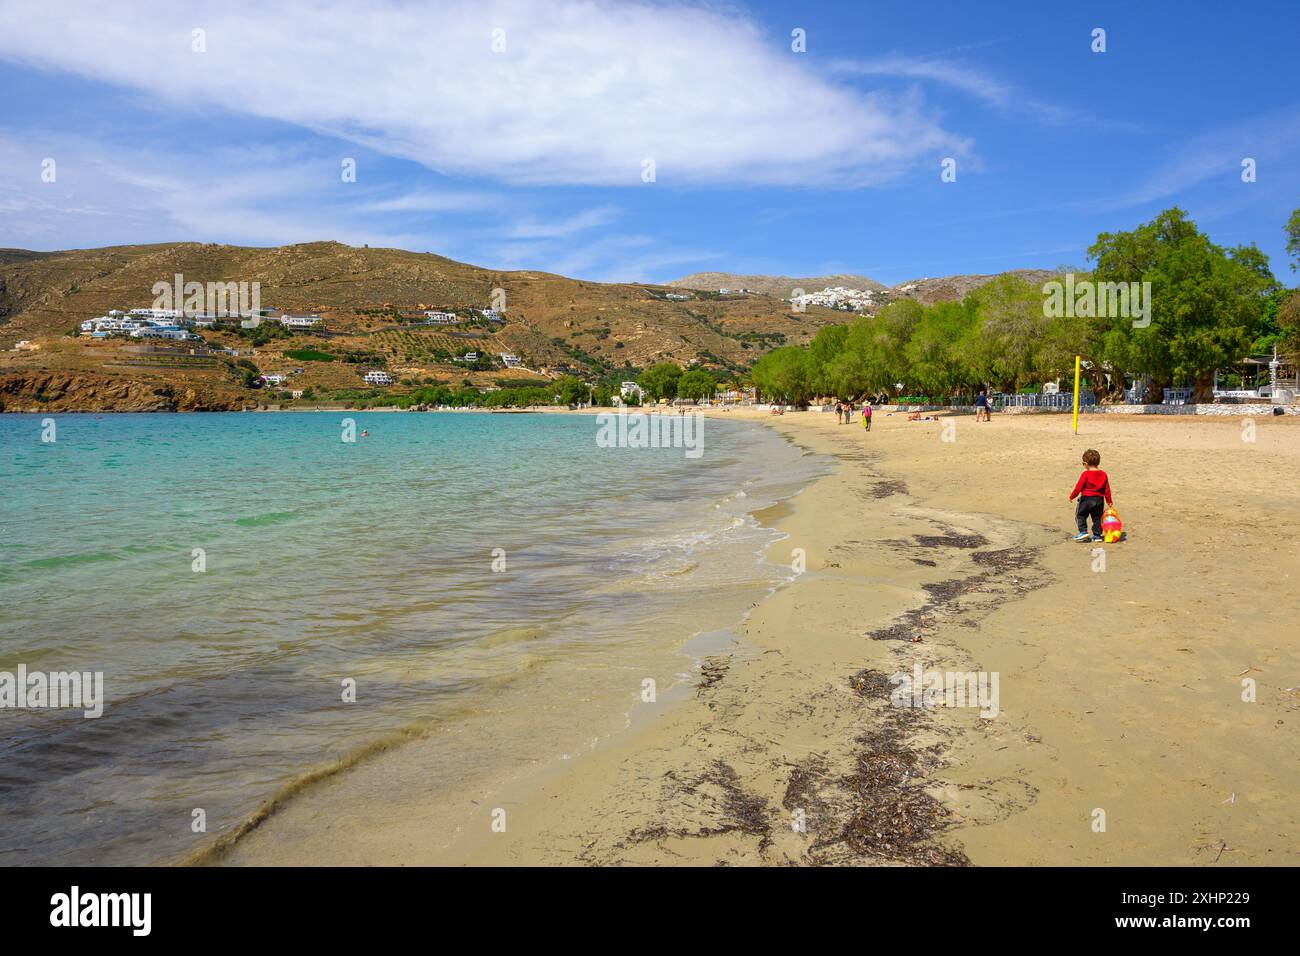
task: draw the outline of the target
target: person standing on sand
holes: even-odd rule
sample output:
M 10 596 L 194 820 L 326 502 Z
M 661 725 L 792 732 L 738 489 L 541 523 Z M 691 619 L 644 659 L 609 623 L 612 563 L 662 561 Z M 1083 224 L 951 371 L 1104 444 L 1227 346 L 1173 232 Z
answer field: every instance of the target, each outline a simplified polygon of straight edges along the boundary
M 1068 499 L 1071 503 L 1078 497 L 1076 516 L 1078 531 L 1072 540 L 1079 542 L 1086 541 L 1103 542 L 1101 523 L 1104 506 L 1112 504 L 1112 494 L 1106 472 L 1100 469 L 1100 453 L 1089 448 L 1082 455 L 1084 469 Z M 1088 534 L 1088 521 L 1091 517 L 1092 533 Z
M 975 400 L 976 414 L 976 421 L 989 421 L 989 414 L 988 397 L 982 388 Z
M 853 410 L 853 404 L 851 400 L 844 402 L 843 408 L 844 414 L 843 424 L 850 424 Z
M 864 432 L 869 432 L 871 427 L 872 408 L 870 404 L 869 400 L 864 400 L 864 404 L 862 410 L 861 415 Z
M 837 417 L 837 424 L 842 424 L 842 403 L 837 399 L 834 406 L 834 410 Z

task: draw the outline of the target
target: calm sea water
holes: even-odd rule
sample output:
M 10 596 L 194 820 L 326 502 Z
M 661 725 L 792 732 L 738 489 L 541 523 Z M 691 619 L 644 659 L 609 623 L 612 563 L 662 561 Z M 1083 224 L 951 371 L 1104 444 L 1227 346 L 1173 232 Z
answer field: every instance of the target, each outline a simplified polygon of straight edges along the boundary
M 701 458 L 689 460 L 680 449 L 598 448 L 596 420 L 587 416 L 384 413 L 56 416 L 57 441 L 41 442 L 42 416 L 0 415 L 0 671 L 103 671 L 107 701 L 99 720 L 66 710 L 0 709 L 0 864 L 141 863 L 182 858 L 236 824 L 297 777 L 400 732 L 475 727 L 475 733 L 451 734 L 440 766 L 430 768 L 429 788 L 452 788 L 472 774 L 546 759 L 609 731 L 635 699 L 641 674 L 683 671 L 683 642 L 702 629 L 727 626 L 789 571 L 760 559 L 775 534 L 750 513 L 794 493 L 825 466 L 758 425 L 708 419 Z M 344 415 L 371 433 L 351 444 L 341 440 Z M 194 549 L 203 549 L 206 570 L 194 571 Z M 345 682 L 355 682 L 356 702 L 344 701 Z M 206 817 L 206 832 L 195 832 L 196 809 Z

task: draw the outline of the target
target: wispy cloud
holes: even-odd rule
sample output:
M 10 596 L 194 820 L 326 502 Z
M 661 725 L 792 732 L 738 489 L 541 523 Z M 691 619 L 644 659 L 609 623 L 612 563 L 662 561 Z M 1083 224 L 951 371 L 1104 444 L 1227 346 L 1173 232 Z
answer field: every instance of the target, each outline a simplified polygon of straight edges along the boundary
M 562 238 L 611 222 L 618 214 L 618 210 L 610 205 L 585 210 L 576 214 L 553 221 L 542 221 L 531 219 L 510 225 L 506 230 L 506 235 L 512 239 Z
M 864 59 L 834 61 L 831 65 L 832 73 L 844 77 L 887 77 L 940 84 L 966 95 L 997 111 L 1021 116 L 1042 124 L 1052 126 L 1076 123 L 1111 129 L 1137 129 L 1134 124 L 1109 118 L 1096 117 L 1086 111 L 1051 103 L 1029 94 L 1022 88 L 985 70 L 951 58 L 946 52 L 942 54 L 930 54 L 918 57 L 896 54 Z M 955 50 L 973 49 L 984 44 L 972 44 Z
M 1268 182 L 1279 182 L 1279 173 L 1285 172 L 1287 184 L 1294 182 L 1298 164 L 1296 158 L 1300 151 L 1300 107 L 1288 106 L 1217 126 L 1177 143 L 1168 149 L 1164 158 L 1156 163 L 1128 189 L 1089 203 L 1095 209 L 1120 209 L 1175 197 L 1214 179 L 1220 179 L 1238 190 L 1238 208 L 1255 198 L 1253 193 L 1265 192 Z M 1245 158 L 1255 159 L 1257 183 L 1246 183 L 1241 180 L 1242 163 Z
M 234 146 L 195 152 L 172 152 L 163 144 L 150 148 L 49 131 L 15 133 L 0 128 L 0 205 L 15 213 L 6 223 L 2 242 L 48 249 L 50 240 L 67 247 L 61 236 L 79 235 L 78 245 L 194 240 L 266 245 L 333 239 L 349 243 L 431 249 L 448 240 L 426 229 L 415 232 L 393 228 L 394 217 L 375 214 L 345 190 L 323 191 L 319 184 L 338 180 L 337 166 L 302 147 L 287 148 Z M 55 181 L 46 183 L 40 176 L 43 158 L 55 159 Z
M 419 189 L 384 198 L 370 200 L 360 204 L 358 210 L 369 213 L 415 213 L 468 212 L 499 208 L 507 201 L 504 197 L 487 193 L 452 190 L 437 190 Z
M 581 276 L 598 281 L 617 282 L 645 281 L 670 269 L 678 273 L 696 271 L 708 263 L 726 259 L 726 253 L 705 249 L 675 248 L 664 245 L 652 237 L 640 234 L 613 234 L 602 236 L 580 245 L 560 245 L 548 243 L 507 243 L 497 247 L 494 252 L 504 268 L 528 268 L 570 276 Z

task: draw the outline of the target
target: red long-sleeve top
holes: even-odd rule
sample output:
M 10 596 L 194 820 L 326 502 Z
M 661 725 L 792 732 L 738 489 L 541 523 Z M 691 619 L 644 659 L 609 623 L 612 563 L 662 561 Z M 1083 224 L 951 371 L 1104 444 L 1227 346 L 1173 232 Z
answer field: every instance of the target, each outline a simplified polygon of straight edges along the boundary
M 1112 503 L 1112 496 L 1107 474 L 1102 469 L 1088 469 L 1081 474 L 1075 487 L 1068 499 L 1073 500 L 1078 496 L 1103 496 L 1108 505 Z

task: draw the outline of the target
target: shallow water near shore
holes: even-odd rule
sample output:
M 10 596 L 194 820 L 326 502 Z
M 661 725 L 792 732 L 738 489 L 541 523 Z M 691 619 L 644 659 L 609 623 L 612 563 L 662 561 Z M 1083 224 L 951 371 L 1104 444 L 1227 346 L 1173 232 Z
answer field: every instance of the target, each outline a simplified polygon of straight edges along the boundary
M 689 665 L 691 635 L 728 626 L 790 571 L 760 558 L 776 535 L 751 515 L 792 494 L 828 466 L 757 424 L 708 420 L 698 460 L 677 449 L 599 448 L 591 416 L 341 413 L 236 415 L 59 415 L 56 443 L 41 443 L 41 416 L 0 417 L 0 590 L 0 671 L 103 671 L 107 698 L 103 718 L 86 720 L 78 710 L 0 710 L 0 863 L 138 863 L 185 858 L 234 826 L 305 773 L 348 760 L 374 743 L 412 732 L 438 734 L 447 742 L 427 781 L 431 792 L 470 776 L 574 754 L 620 726 L 649 674 L 681 674 Z M 344 415 L 370 437 L 340 441 Z

